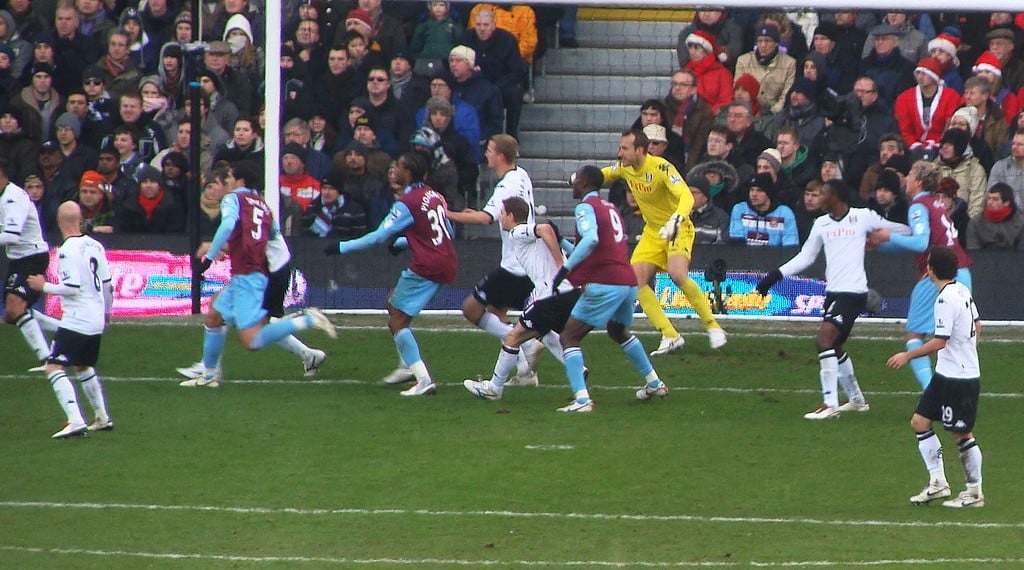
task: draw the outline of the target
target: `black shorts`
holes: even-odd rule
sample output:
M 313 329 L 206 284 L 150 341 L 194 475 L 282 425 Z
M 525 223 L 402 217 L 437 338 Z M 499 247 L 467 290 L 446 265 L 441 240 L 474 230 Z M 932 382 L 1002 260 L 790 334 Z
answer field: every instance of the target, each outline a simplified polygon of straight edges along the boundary
M 473 296 L 485 306 L 491 306 L 503 309 L 523 309 L 530 294 L 534 288 L 532 280 L 525 276 L 518 276 L 500 267 L 498 269 L 482 278 L 474 287 Z
M 38 274 L 45 276 L 49 263 L 49 253 L 41 253 L 19 259 L 9 260 L 8 271 L 4 291 L 5 295 L 12 294 L 24 299 L 29 306 L 34 305 L 40 298 L 41 292 L 32 290 L 28 285 L 27 276 Z
M 281 318 L 285 315 L 284 302 L 291 279 L 291 265 L 289 263 L 277 271 L 270 273 L 269 278 L 268 285 L 264 295 L 263 307 L 269 314 L 269 316 L 276 318 Z
M 941 422 L 945 430 L 957 433 L 967 433 L 972 431 L 975 424 L 980 391 L 980 379 L 950 379 L 935 372 L 929 385 L 920 397 L 916 413 L 931 420 Z
M 581 289 L 574 289 L 569 292 L 544 298 L 530 304 L 521 315 L 519 321 L 523 326 L 542 335 L 546 334 L 553 330 L 561 334 L 574 306 L 582 293 Z
M 50 355 L 47 359 L 47 363 L 56 364 L 63 366 L 95 366 L 99 355 L 102 335 L 87 335 L 59 327 L 55 335 Z
M 843 293 L 832 293 L 826 292 L 824 306 L 823 321 L 833 323 L 841 332 L 837 342 L 841 344 L 847 340 L 851 332 L 857 317 L 864 312 L 867 300 L 867 294 Z

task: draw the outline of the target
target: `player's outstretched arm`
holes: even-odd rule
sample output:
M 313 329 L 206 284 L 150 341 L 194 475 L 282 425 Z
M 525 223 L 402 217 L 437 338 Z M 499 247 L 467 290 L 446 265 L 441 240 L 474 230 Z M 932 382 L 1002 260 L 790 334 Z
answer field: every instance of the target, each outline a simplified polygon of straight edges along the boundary
M 392 241 L 393 237 L 401 233 L 408 227 L 413 224 L 414 220 L 406 205 L 400 202 L 395 202 L 389 213 L 376 229 L 365 235 L 352 240 L 335 242 L 324 247 L 325 255 L 336 255 L 349 253 L 368 248 L 375 245 L 386 244 Z

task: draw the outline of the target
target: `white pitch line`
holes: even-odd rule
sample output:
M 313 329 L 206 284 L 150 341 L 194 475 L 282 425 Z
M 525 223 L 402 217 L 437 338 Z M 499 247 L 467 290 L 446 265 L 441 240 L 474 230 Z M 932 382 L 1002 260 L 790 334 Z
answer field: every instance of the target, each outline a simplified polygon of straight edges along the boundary
M 0 551 L 50 555 L 83 555 L 107 557 L 177 560 L 199 560 L 233 562 L 275 563 L 288 562 L 307 564 L 312 563 L 339 565 L 379 565 L 383 564 L 417 566 L 429 564 L 456 566 L 510 566 L 646 568 L 736 567 L 740 566 L 763 567 L 816 567 L 909 565 L 920 566 L 942 564 L 1021 564 L 1024 558 L 937 558 L 890 559 L 847 561 L 831 560 L 785 561 L 775 562 L 752 560 L 748 562 L 699 561 L 628 561 L 582 560 L 559 561 L 545 560 L 477 560 L 434 558 L 360 558 L 340 557 L 280 556 L 227 555 L 175 552 L 166 553 L 120 550 L 85 549 L 50 547 L 32 547 L 12 545 L 0 545 Z
M 237 380 L 229 379 L 221 383 L 244 385 L 296 385 L 301 386 L 364 385 L 384 387 L 379 381 L 374 381 L 355 379 L 267 379 Z M 795 395 L 820 394 L 820 389 L 778 388 L 763 387 L 749 388 L 718 386 L 671 386 L 672 391 L 679 391 L 748 394 L 776 394 Z M 177 383 L 181 377 L 129 377 L 103 376 L 103 382 L 126 383 Z M 875 397 L 919 397 L 920 391 L 890 391 L 878 392 L 864 391 L 865 395 Z M 588 384 L 589 389 L 607 391 L 635 391 L 636 386 L 610 386 L 595 384 Z M 981 398 L 1015 399 L 1024 398 L 1024 393 L 993 393 L 983 392 Z M 0 375 L 0 381 L 9 380 L 31 380 L 31 372 L 20 375 Z M 568 385 L 562 383 L 539 385 L 533 389 L 566 390 Z M 437 382 L 440 387 L 462 387 L 462 382 Z
M 799 517 L 734 517 L 678 514 L 672 515 L 593 513 L 573 513 L 494 510 L 475 510 L 467 511 L 393 508 L 367 509 L 362 508 L 316 509 L 292 507 L 246 507 L 203 505 L 176 505 L 86 502 L 86 503 L 25 501 L 0 501 L 0 508 L 114 510 L 174 511 L 244 514 L 288 514 L 300 516 L 397 515 L 405 516 L 412 515 L 432 517 L 466 517 L 621 521 L 658 522 L 685 522 L 739 524 L 768 524 L 791 525 L 912 528 L 947 527 L 965 529 L 1024 529 L 1024 522 L 1007 523 L 999 522 L 930 521 L 907 521 L 822 519 Z
M 196 553 L 165 553 L 118 550 L 83 549 L 0 545 L 0 551 L 58 555 L 86 555 L 110 557 L 183 560 L 207 560 L 211 561 L 268 563 L 290 562 L 307 564 L 312 563 L 339 565 L 380 565 L 385 564 L 415 566 L 427 565 L 478 566 L 497 566 L 596 567 L 627 568 L 637 567 L 652 568 L 704 567 L 728 567 L 738 565 L 733 562 L 692 562 L 688 561 L 670 562 L 582 560 L 570 561 L 526 560 L 475 560 L 432 558 L 413 559 L 407 558 L 371 558 L 279 556 L 223 555 Z

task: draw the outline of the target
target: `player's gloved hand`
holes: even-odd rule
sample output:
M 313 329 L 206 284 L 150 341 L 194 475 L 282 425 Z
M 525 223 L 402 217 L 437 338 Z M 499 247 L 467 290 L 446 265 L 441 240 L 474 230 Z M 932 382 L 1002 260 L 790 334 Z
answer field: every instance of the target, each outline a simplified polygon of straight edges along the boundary
M 325 255 L 331 256 L 332 255 L 340 255 L 340 242 L 332 242 L 332 243 L 324 247 L 323 251 Z
M 758 282 L 756 286 L 756 290 L 760 295 L 765 296 L 771 287 L 783 278 L 783 276 L 779 269 L 774 269 Z
M 685 221 L 686 217 L 675 212 L 659 230 L 659 236 L 667 241 L 673 241 L 677 237 L 679 226 Z
M 402 236 L 394 236 L 388 243 L 387 247 L 387 251 L 393 256 L 397 256 L 403 253 L 404 249 L 404 245 Z
M 569 272 L 567 268 L 563 266 L 558 271 L 554 277 L 552 284 L 552 294 L 557 294 L 559 285 L 565 280 Z
M 212 266 L 213 260 L 209 258 L 204 254 L 199 260 L 199 273 L 203 274 Z

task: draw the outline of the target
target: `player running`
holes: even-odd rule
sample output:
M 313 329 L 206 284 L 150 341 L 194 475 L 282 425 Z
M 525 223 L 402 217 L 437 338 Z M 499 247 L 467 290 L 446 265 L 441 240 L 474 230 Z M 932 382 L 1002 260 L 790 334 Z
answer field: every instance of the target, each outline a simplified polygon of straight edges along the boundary
M 399 354 L 401 368 L 407 369 L 415 378 L 416 384 L 400 394 L 411 397 L 436 394 L 436 385 L 421 357 L 418 344 L 410 328 L 411 322 L 438 292 L 443 284 L 452 284 L 456 278 L 457 263 L 452 237 L 452 228 L 446 216 L 446 205 L 442 195 L 424 183 L 428 168 L 426 157 L 416 152 L 406 152 L 399 157 L 396 168 L 398 180 L 405 189 L 403 194 L 393 205 L 388 215 L 375 230 L 359 238 L 335 243 L 325 247 L 324 252 L 328 255 L 344 254 L 391 242 L 393 238 L 404 233 L 404 237 L 395 242 L 396 247 L 408 247 L 412 252 L 412 260 L 408 269 L 403 271 L 388 301 L 389 327 Z
M 228 325 L 236 326 L 244 346 L 251 350 L 258 350 L 297 332 L 311 328 L 321 329 L 334 339 L 337 335 L 336 328 L 324 314 L 315 308 L 307 308 L 302 314 L 270 323 L 268 313 L 263 304 L 269 282 L 269 273 L 267 259 L 268 242 L 281 233 L 270 209 L 255 186 L 261 178 L 259 165 L 245 159 L 234 164 L 226 181 L 230 192 L 221 201 L 221 221 L 211 244 L 202 244 L 196 254 L 207 269 L 214 258 L 222 254 L 221 250 L 227 245 L 232 277 L 211 306 L 224 323 L 219 326 L 207 326 L 205 330 L 203 353 L 204 370 L 201 376 L 179 383 L 186 387 L 218 387 L 220 382 L 217 369 L 225 344 Z
M 693 204 L 693 197 L 688 187 L 673 165 L 664 159 L 647 153 L 649 140 L 642 130 L 634 129 L 622 133 L 618 151 L 619 163 L 601 169 L 606 182 L 625 179 L 637 203 L 646 225 L 630 259 L 639 287 L 638 299 L 644 312 L 663 336 L 658 347 L 651 355 L 660 355 L 683 348 L 685 341 L 669 320 L 649 283 L 658 270 L 666 271 L 687 298 L 707 330 L 711 347 L 718 350 L 727 343 L 726 334 L 714 317 L 706 296 L 688 274 L 695 232 L 692 222 L 689 217 Z
M 821 206 L 827 214 L 816 218 L 806 241 L 798 254 L 781 266 L 773 270 L 758 282 L 756 289 L 764 297 L 771 287 L 785 276 L 798 274 L 815 262 L 820 252 L 824 249 L 826 264 L 826 293 L 823 318 L 815 340 L 819 358 L 822 403 L 817 409 L 804 415 L 807 420 L 837 419 L 842 411 L 868 412 L 869 408 L 855 375 L 852 360 L 844 348 L 858 315 L 864 312 L 867 299 L 868 285 L 864 265 L 866 236 L 872 231 L 883 228 L 902 234 L 909 234 L 909 227 L 883 219 L 875 212 L 866 208 L 852 208 L 848 205 L 849 187 L 841 181 L 832 180 L 822 186 Z M 841 385 L 849 400 L 841 406 L 838 400 L 837 383 Z

